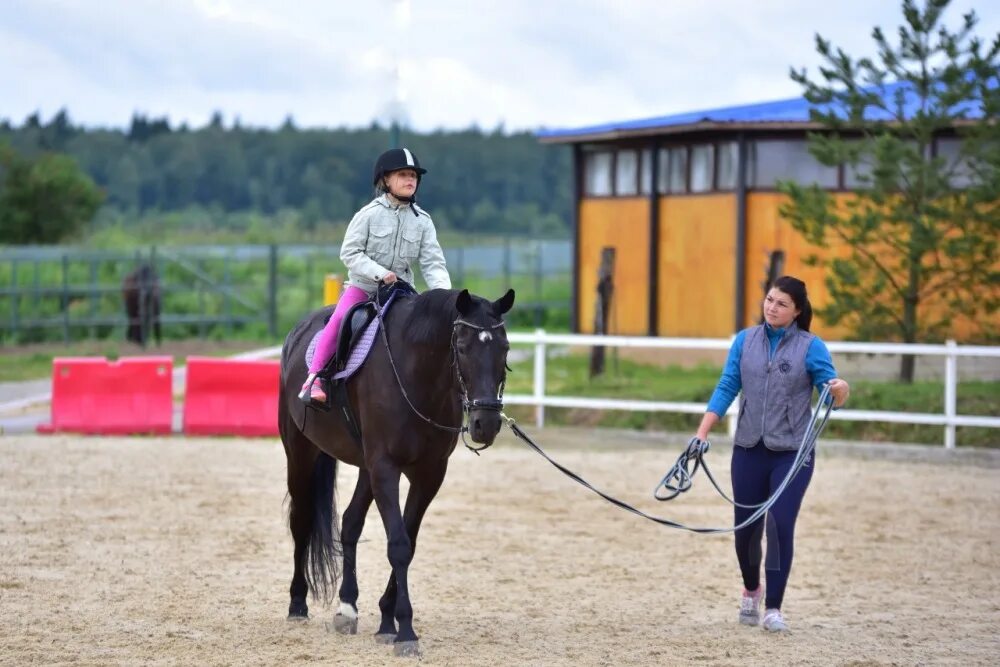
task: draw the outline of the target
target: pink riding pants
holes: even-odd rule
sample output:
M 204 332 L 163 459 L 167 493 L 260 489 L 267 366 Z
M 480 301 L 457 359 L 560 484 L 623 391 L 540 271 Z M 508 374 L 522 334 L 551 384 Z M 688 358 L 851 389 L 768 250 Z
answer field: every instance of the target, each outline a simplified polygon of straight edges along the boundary
M 319 337 L 312 361 L 309 367 L 309 373 L 315 373 L 321 371 L 331 358 L 336 348 L 336 340 L 342 320 L 353 305 L 367 300 L 369 296 L 365 291 L 351 284 L 344 292 L 328 322 Z

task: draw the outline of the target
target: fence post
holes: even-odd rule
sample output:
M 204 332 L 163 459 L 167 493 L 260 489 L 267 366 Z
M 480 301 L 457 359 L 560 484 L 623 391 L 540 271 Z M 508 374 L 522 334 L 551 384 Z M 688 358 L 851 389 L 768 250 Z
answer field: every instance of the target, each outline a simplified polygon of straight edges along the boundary
M 231 338 L 234 328 L 231 304 L 231 294 L 233 289 L 231 271 L 231 260 L 234 248 L 231 246 L 227 248 L 223 261 L 223 311 L 224 327 L 228 337 Z
M 268 318 L 268 326 L 269 334 L 272 338 L 277 336 L 277 289 L 278 267 L 278 249 L 277 244 L 271 244 L 269 254 Z
M 502 263 L 504 278 L 504 283 L 503 290 L 512 287 L 511 280 L 511 274 L 512 270 L 511 261 L 511 241 L 510 236 L 505 236 L 504 239 L 503 258 Z
M 144 349 L 154 335 L 159 318 L 156 313 L 158 309 L 162 314 L 162 288 L 159 297 L 160 305 L 159 310 L 154 303 L 154 295 L 159 287 L 159 281 L 157 265 L 157 246 L 153 243 L 150 247 L 148 260 L 149 270 L 149 281 L 141 280 L 140 301 L 142 315 L 141 324 L 141 337 Z M 151 308 L 152 312 L 148 312 Z
M 198 296 L 199 310 L 198 333 L 199 339 L 205 339 L 207 331 L 207 323 L 206 321 L 208 316 L 206 302 L 206 280 L 198 280 Z M 202 258 L 196 257 L 192 259 L 197 269 L 199 274 L 207 276 L 206 261 Z M 214 281 L 208 284 L 214 284 Z
M 99 300 L 101 293 L 97 292 L 98 284 L 97 260 L 92 254 L 89 259 L 89 276 L 90 284 L 88 288 L 88 295 L 89 315 L 91 320 L 90 333 L 90 339 L 97 340 L 97 329 L 96 325 L 97 315 L 97 302 L 95 299 L 95 293 Z
M 544 270 L 543 253 L 543 241 L 538 239 L 535 244 L 536 252 L 535 275 L 535 299 L 536 303 L 535 312 L 535 325 L 539 328 L 543 327 L 543 322 L 546 309 L 542 304 L 543 298 L 543 291 L 542 287 Z
M 944 432 L 944 444 L 947 449 L 954 449 L 956 445 L 956 427 L 954 421 L 957 411 L 957 358 L 955 353 L 957 346 L 955 340 L 947 340 L 945 345 L 949 352 L 945 357 L 944 413 L 946 422 Z
M 64 342 L 68 343 L 70 341 L 69 296 L 69 283 L 68 278 L 69 262 L 69 258 L 67 254 L 63 254 L 62 259 L 62 296 L 63 324 Z
M 135 253 L 134 266 L 138 305 L 134 322 L 130 317 L 127 332 L 131 330 L 131 325 L 137 327 L 138 335 L 138 339 L 136 342 L 142 344 L 146 339 L 146 332 L 144 323 L 146 315 L 146 297 L 144 283 L 141 279 L 141 269 L 143 261 L 141 250 L 136 249 Z
M 12 334 L 12 340 L 18 340 L 19 320 L 19 312 L 20 288 L 18 274 L 18 261 L 16 257 L 12 259 L 11 270 L 13 292 L 11 296 L 11 312 Z
M 546 360 L 545 337 L 545 329 L 535 329 L 536 341 L 534 355 L 533 397 L 537 401 L 535 410 L 536 416 L 536 426 L 540 428 L 544 427 L 544 405 L 540 403 L 544 398 L 545 394 Z
M 313 308 L 315 303 L 319 303 L 324 306 L 327 305 L 326 292 L 326 271 L 323 272 L 323 294 L 320 300 L 315 297 L 315 289 L 313 277 L 314 269 L 314 256 L 312 252 L 307 252 L 305 256 L 305 288 L 307 308 Z

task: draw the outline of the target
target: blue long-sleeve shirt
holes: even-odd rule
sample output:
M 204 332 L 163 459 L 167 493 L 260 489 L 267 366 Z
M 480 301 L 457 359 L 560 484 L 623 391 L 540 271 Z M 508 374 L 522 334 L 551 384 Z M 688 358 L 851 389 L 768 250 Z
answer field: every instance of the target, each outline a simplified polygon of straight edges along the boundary
M 747 330 L 742 330 L 736 335 L 730 350 L 720 379 L 707 406 L 707 411 L 712 412 L 720 417 L 724 416 L 729 407 L 742 389 L 740 366 L 744 341 Z M 814 336 L 807 351 L 805 359 L 806 369 L 813 385 L 818 391 L 822 391 L 823 386 L 837 376 L 829 350 L 821 339 Z M 785 332 L 784 328 L 776 329 L 764 324 L 770 345 L 770 356 L 772 359 L 776 349 Z

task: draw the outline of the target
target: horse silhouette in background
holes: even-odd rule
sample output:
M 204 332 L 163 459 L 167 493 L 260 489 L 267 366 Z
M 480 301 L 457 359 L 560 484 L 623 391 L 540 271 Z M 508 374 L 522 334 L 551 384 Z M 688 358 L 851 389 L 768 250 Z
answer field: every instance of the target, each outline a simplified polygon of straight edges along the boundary
M 127 319 L 126 339 L 146 347 L 151 331 L 158 346 L 162 343 L 160 316 L 161 312 L 161 295 L 158 277 L 153 267 L 144 262 L 124 277 L 122 284 L 122 293 Z

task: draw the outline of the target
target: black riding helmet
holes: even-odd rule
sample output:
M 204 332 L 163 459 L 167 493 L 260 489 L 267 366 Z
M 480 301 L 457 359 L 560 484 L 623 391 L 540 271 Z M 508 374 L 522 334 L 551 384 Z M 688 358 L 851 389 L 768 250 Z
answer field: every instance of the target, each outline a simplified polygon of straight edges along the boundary
M 416 157 L 408 148 L 395 148 L 384 152 L 377 158 L 374 168 L 373 183 L 376 187 L 380 185 L 384 176 L 394 171 L 405 169 L 412 169 L 417 173 L 418 187 L 422 175 L 426 173 L 426 169 L 422 168 Z

